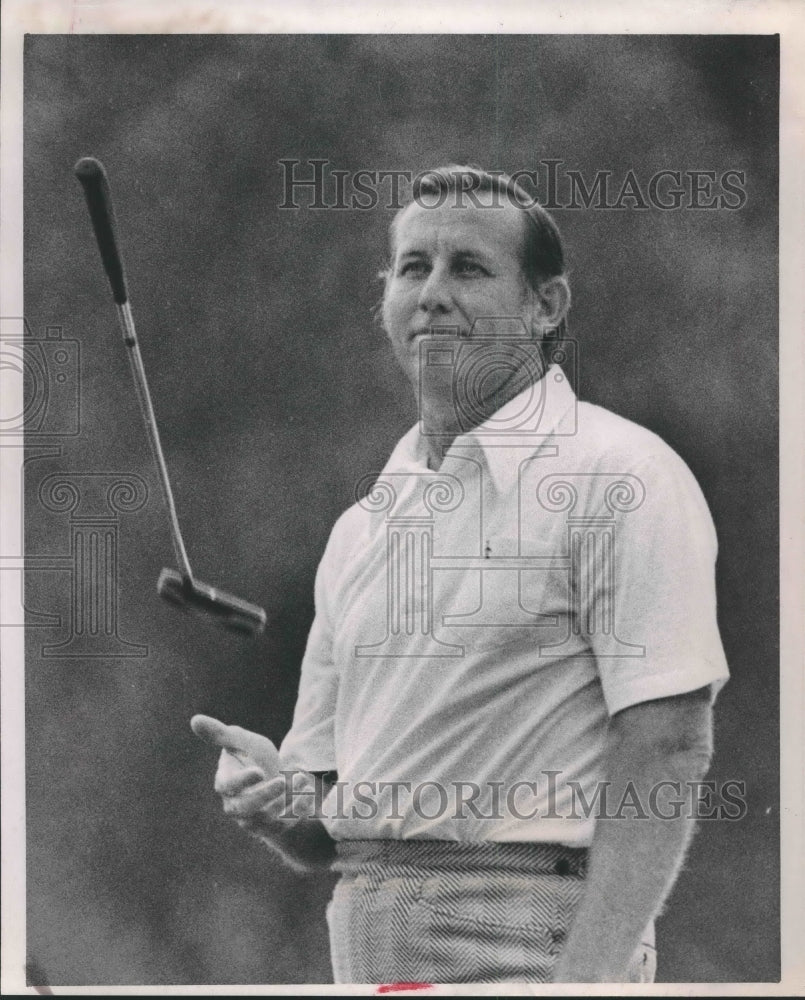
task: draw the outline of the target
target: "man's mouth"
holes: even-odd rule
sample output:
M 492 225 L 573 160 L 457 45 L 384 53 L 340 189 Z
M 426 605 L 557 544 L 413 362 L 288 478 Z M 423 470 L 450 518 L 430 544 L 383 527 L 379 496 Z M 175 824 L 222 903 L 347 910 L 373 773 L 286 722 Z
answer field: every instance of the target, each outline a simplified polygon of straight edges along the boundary
M 408 338 L 413 341 L 427 337 L 442 337 L 456 339 L 466 339 L 468 336 L 468 330 L 459 326 L 446 324 L 445 325 L 433 324 L 426 327 L 418 327 L 412 330 Z

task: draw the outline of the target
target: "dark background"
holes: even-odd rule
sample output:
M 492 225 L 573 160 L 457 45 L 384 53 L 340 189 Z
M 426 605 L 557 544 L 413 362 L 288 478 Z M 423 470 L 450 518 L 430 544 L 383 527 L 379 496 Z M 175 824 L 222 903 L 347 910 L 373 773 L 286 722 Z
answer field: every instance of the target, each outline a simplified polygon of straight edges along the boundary
M 300 659 L 311 618 L 313 575 L 333 520 L 352 502 L 354 483 L 378 468 L 416 413 L 373 318 L 391 211 L 282 211 L 281 158 L 325 158 L 337 169 L 422 169 L 448 161 L 474 161 L 494 170 L 534 169 L 551 157 L 592 180 L 596 170 L 635 171 L 643 186 L 657 169 L 746 171 L 746 204 L 739 210 L 559 210 L 574 297 L 570 331 L 579 343 L 579 394 L 657 430 L 686 459 L 703 487 L 719 530 L 719 619 L 733 678 L 719 698 L 714 780 L 745 780 L 748 814 L 741 822 L 702 822 L 668 909 L 659 922 L 659 981 L 764 981 L 778 979 L 777 334 L 777 39 L 773 37 L 472 36 L 28 36 L 25 68 L 25 246 L 27 319 L 37 335 L 54 323 L 80 344 L 81 435 L 28 455 L 26 529 L 30 555 L 69 551 L 69 519 L 40 505 L 37 487 L 50 472 L 132 472 L 150 484 L 146 506 L 119 519 L 119 636 L 149 648 L 146 657 L 46 658 L 41 647 L 66 637 L 65 628 L 30 628 L 27 657 L 28 942 L 37 973 L 57 984 L 281 983 L 330 981 L 323 911 L 331 881 L 293 875 L 221 817 L 211 786 L 216 754 L 193 738 L 187 720 L 200 710 L 281 739 L 290 724 Z M 264 637 L 252 642 L 184 617 L 155 595 L 157 573 L 173 561 L 164 509 L 108 291 L 72 165 L 82 155 L 98 155 L 110 172 L 128 267 L 133 307 L 191 561 L 199 577 L 266 606 L 271 623 Z M 28 573 L 26 606 L 70 617 L 67 573 Z

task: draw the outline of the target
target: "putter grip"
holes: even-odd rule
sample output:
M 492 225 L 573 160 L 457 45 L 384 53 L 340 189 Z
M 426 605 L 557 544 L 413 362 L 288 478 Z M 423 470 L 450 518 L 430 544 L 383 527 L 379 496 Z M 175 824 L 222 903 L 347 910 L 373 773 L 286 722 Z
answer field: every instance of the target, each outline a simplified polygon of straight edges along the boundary
M 110 188 L 105 168 L 96 158 L 84 157 L 77 162 L 74 169 L 75 174 L 83 188 L 92 223 L 103 265 L 110 283 L 115 303 L 122 305 L 128 301 L 128 293 L 124 268 L 117 240 L 116 223 Z

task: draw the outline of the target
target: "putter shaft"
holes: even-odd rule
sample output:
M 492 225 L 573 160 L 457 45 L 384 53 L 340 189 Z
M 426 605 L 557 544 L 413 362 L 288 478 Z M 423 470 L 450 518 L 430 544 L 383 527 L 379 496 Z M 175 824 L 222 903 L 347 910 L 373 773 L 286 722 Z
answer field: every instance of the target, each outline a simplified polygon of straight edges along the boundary
M 192 580 L 193 576 L 180 529 L 176 509 L 149 390 L 145 371 L 140 352 L 130 303 L 127 301 L 121 304 L 116 303 L 116 309 L 134 380 L 140 406 L 146 426 L 149 442 L 158 468 L 159 476 L 169 513 L 172 541 L 177 561 L 184 575 Z

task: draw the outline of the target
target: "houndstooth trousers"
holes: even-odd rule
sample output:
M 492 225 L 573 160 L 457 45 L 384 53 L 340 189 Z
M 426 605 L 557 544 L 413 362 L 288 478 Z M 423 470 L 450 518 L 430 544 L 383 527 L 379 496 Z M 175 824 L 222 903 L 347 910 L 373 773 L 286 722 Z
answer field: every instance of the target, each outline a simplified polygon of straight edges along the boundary
M 341 874 L 327 911 L 335 983 L 431 982 L 436 983 L 504 982 L 548 983 L 583 890 L 587 851 L 552 844 L 506 843 L 466 844 L 425 840 L 403 841 L 339 841 L 333 869 Z M 628 982 L 653 982 L 656 965 L 652 924 L 632 959 Z

